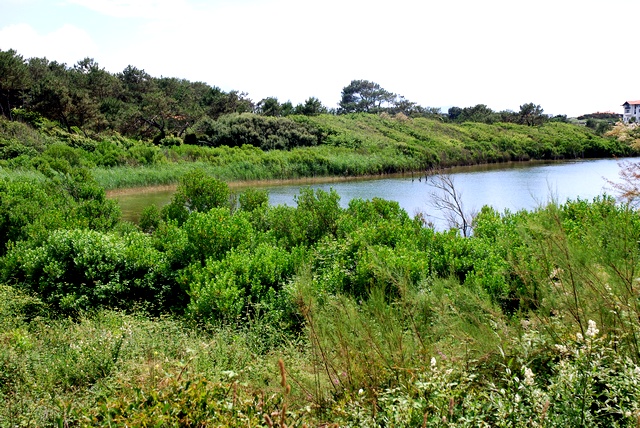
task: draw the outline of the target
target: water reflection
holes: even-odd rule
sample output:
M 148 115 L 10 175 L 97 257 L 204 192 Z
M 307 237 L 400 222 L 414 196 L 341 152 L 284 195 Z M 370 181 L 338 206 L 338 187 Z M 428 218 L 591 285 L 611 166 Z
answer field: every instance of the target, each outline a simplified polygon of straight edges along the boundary
M 531 209 L 548 201 L 552 198 L 562 202 L 569 198 L 583 198 L 590 199 L 607 191 L 607 183 L 605 179 L 617 180 L 619 168 L 616 160 L 610 159 L 576 161 L 548 164 L 517 164 L 501 165 L 501 169 L 458 169 L 451 172 L 456 188 L 462 195 L 462 199 L 469 210 L 478 210 L 484 205 L 490 205 L 500 211 L 508 210 Z M 432 210 L 430 202 L 432 194 L 435 190 L 430 180 L 419 180 L 415 177 L 406 176 L 399 178 L 387 178 L 374 180 L 310 185 L 311 188 L 324 190 L 335 189 L 341 197 L 341 204 L 346 207 L 351 199 L 357 198 L 368 199 L 378 197 L 397 201 L 410 215 Z M 302 186 L 296 185 L 267 187 L 272 204 L 295 205 L 294 197 Z
M 466 210 L 477 211 L 484 205 L 491 205 L 499 211 L 510 210 L 531 209 L 547 202 L 552 198 L 560 202 L 577 198 L 590 199 L 608 191 L 607 179 L 617 181 L 619 168 L 618 162 L 614 159 L 568 161 L 551 163 L 517 163 L 450 169 L 457 190 L 461 193 Z M 429 179 L 415 175 L 407 175 L 400 177 L 354 180 L 339 182 L 308 184 L 289 184 L 273 186 L 260 186 L 269 192 L 271 205 L 283 204 L 295 207 L 295 197 L 303 186 L 328 191 L 333 188 L 341 197 L 340 203 L 345 208 L 353 198 L 371 199 L 375 197 L 396 201 L 412 216 L 418 213 L 426 213 L 441 229 L 444 225 L 440 213 L 432 208 L 431 200 L 434 189 Z M 148 193 L 118 197 L 125 218 L 135 221 L 144 207 L 151 204 L 162 205 L 171 199 L 172 192 L 166 190 L 161 193 Z M 235 190 L 241 193 L 242 187 Z

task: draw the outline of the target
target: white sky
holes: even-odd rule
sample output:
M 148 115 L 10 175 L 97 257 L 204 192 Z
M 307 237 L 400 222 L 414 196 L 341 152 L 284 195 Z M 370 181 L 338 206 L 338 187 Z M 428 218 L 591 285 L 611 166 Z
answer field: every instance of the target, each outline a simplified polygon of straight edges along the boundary
M 154 76 L 169 76 L 204 82 L 222 89 L 247 92 L 254 101 L 270 96 L 297 104 L 314 95 L 329 107 L 336 107 L 343 87 L 355 79 L 366 79 L 425 107 L 470 106 L 481 103 L 495 110 L 516 110 L 527 101 L 542 105 L 546 113 L 574 116 L 597 111 L 622 111 L 620 105 L 626 100 L 640 100 L 640 36 L 639 32 L 640 0 L 440 0 L 0 0 L 0 50 L 14 49 L 26 58 L 43 57 L 72 65 L 86 57 L 94 58 L 106 70 L 117 73 L 132 64 Z

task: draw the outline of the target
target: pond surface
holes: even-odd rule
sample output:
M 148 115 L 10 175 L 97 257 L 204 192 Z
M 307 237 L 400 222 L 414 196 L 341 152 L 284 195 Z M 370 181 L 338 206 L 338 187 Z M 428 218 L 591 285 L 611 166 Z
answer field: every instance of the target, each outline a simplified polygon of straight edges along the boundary
M 458 168 L 446 171 L 453 179 L 456 190 L 460 193 L 466 211 L 477 211 L 484 205 L 491 205 L 500 212 L 506 210 L 532 209 L 553 199 L 563 203 L 568 199 L 590 199 L 604 193 L 614 194 L 606 180 L 617 181 L 620 168 L 617 159 L 599 159 L 541 163 L 534 162 L 501 164 L 487 166 Z M 371 199 L 375 197 L 396 201 L 411 216 L 423 212 L 439 228 L 445 226 L 440 213 L 432 206 L 433 194 L 438 191 L 432 186 L 433 179 L 414 174 L 410 175 L 371 179 L 354 179 L 336 182 L 308 184 L 302 183 L 278 185 L 263 185 L 255 186 L 268 190 L 271 205 L 283 204 L 295 207 L 295 197 L 303 187 L 327 190 L 334 189 L 341 197 L 340 203 L 345 208 L 353 198 Z M 125 219 L 135 221 L 144 207 L 153 204 L 160 206 L 170 202 L 174 189 L 162 189 L 158 191 L 142 191 L 138 194 L 114 196 L 120 204 Z M 233 189 L 239 193 L 243 187 Z

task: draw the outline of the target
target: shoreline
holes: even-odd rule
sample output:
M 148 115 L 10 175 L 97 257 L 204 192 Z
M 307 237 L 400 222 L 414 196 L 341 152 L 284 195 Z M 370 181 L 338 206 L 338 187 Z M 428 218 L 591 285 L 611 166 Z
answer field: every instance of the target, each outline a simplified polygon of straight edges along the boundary
M 243 180 L 226 181 L 230 189 L 239 189 L 251 187 L 266 187 L 296 184 L 319 184 L 341 182 L 375 180 L 387 178 L 414 177 L 426 177 L 438 169 L 434 169 L 427 171 L 417 171 L 382 174 L 372 174 L 353 176 L 337 176 L 303 177 L 283 179 Z M 532 165 L 550 164 L 575 161 L 594 160 L 598 158 L 578 158 L 580 159 L 532 160 L 513 161 L 479 164 L 463 165 L 443 167 L 438 170 L 450 173 L 470 171 L 483 171 L 497 169 L 506 169 Z M 114 197 L 148 193 L 171 192 L 177 189 L 178 183 L 172 184 L 163 184 L 116 188 L 105 190 L 106 197 Z

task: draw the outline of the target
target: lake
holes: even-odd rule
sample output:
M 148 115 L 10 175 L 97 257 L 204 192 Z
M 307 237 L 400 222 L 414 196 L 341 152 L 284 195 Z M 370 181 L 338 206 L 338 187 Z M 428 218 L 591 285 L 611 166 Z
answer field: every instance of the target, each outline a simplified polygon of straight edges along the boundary
M 579 160 L 548 163 L 532 162 L 499 164 L 457 168 L 446 171 L 453 179 L 456 189 L 460 194 L 466 211 L 477 211 L 484 205 L 491 205 L 499 211 L 509 210 L 530 209 L 554 199 L 560 202 L 575 198 L 590 199 L 604 193 L 614 194 L 606 180 L 617 181 L 620 168 L 616 159 L 598 159 L 594 160 Z M 262 184 L 255 187 L 268 190 L 271 205 L 283 204 L 295 206 L 295 197 L 302 187 L 327 190 L 333 189 L 341 196 L 341 206 L 346 207 L 353 198 L 370 199 L 376 197 L 396 201 L 412 216 L 420 212 L 428 215 L 430 220 L 439 228 L 444 226 L 439 212 L 432 207 L 432 196 L 436 189 L 431 185 L 433 178 L 406 175 L 380 178 L 354 179 L 321 183 L 297 182 L 293 184 L 276 185 Z M 142 191 L 138 194 L 126 194 L 112 196 L 119 202 L 126 220 L 136 221 L 143 207 L 153 204 L 161 206 L 169 202 L 174 190 L 169 187 L 155 191 Z M 241 192 L 244 188 L 238 187 L 233 191 Z

